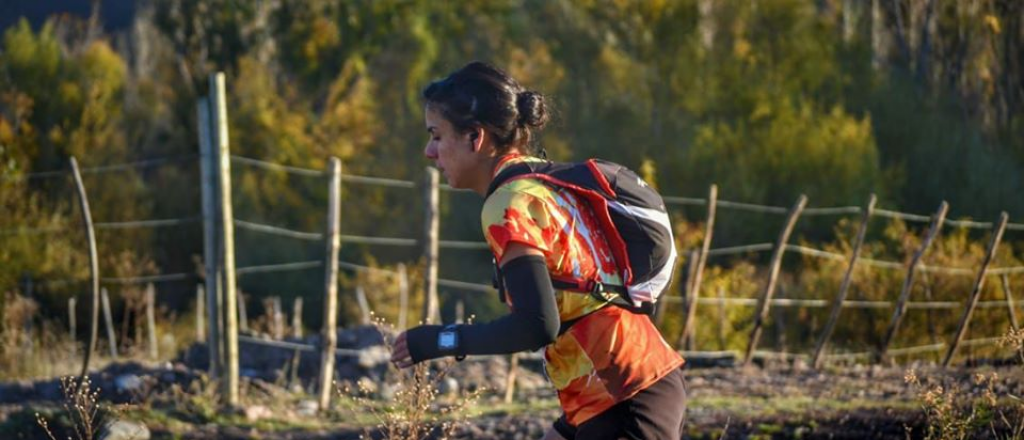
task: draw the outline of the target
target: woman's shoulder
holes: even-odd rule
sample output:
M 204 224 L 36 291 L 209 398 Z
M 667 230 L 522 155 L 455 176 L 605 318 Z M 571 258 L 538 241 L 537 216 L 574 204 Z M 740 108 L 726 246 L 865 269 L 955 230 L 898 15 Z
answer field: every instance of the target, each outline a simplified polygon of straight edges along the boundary
M 552 207 L 557 203 L 555 199 L 556 195 L 555 191 L 538 179 L 528 178 L 522 178 L 507 182 L 498 187 L 484 202 L 482 216 L 486 223 L 489 219 L 496 221 L 504 217 L 507 210 L 511 209 L 527 213 L 536 213 L 538 209 L 544 209 L 548 207 Z
M 485 203 L 509 198 L 520 197 L 553 198 L 555 194 L 553 189 L 542 181 L 538 179 L 527 177 L 514 179 L 504 183 L 500 186 L 488 197 Z

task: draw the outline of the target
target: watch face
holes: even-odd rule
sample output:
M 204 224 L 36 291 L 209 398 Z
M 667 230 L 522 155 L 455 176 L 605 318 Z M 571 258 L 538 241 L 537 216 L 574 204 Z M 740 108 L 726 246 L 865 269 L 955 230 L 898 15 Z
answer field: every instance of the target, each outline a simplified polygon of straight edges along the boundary
M 455 348 L 456 344 L 456 333 L 451 331 L 444 331 L 439 334 L 438 344 L 441 349 L 451 349 Z

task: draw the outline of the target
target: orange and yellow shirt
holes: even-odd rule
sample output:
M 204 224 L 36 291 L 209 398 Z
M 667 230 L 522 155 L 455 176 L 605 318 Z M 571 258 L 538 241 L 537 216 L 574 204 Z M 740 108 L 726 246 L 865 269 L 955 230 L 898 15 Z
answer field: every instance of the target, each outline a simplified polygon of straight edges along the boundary
M 684 363 L 682 357 L 670 347 L 647 316 L 633 313 L 579 292 L 555 291 L 555 297 L 560 319 L 564 322 L 587 315 L 545 348 L 545 368 L 549 378 L 557 390 L 561 406 L 569 423 L 576 426 L 651 385 Z M 589 207 L 568 190 L 553 188 L 536 179 L 523 178 L 506 182 L 486 199 L 481 215 L 484 235 L 498 262 L 510 243 L 516 242 L 538 249 L 543 253 L 550 273 L 554 276 L 601 280 L 609 284 L 622 284 L 612 253 Z M 494 171 L 495 175 L 512 163 L 542 159 L 510 154 L 502 158 Z

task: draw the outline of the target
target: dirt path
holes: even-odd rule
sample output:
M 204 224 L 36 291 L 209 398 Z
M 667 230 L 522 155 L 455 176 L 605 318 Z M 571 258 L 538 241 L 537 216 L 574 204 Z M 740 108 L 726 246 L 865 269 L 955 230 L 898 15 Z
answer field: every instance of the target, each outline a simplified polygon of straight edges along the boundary
M 697 439 L 790 438 L 902 439 L 922 437 L 926 421 L 918 397 L 927 388 L 941 385 L 946 392 L 955 392 L 957 402 L 967 404 L 991 391 L 998 397 L 1024 396 L 1024 370 L 1019 366 L 946 369 L 922 364 L 916 367 L 855 367 L 817 372 L 807 369 L 781 368 L 722 368 L 688 369 L 688 437 Z M 359 439 L 373 421 L 355 421 L 343 412 L 327 418 L 302 410 L 310 402 L 307 394 L 253 378 L 248 394 L 253 405 L 267 406 L 267 414 L 250 420 L 241 412 L 230 417 L 218 412 L 208 398 L 190 393 L 189 388 L 202 379 L 200 373 L 181 364 L 170 367 L 126 363 L 111 366 L 95 375 L 95 383 L 104 389 L 102 399 L 117 402 L 132 401 L 141 397 L 149 401 L 131 416 L 149 426 L 155 439 L 294 439 L 298 440 Z M 503 407 L 494 393 L 484 396 L 477 408 L 487 414 L 473 418 L 458 431 L 457 439 L 538 439 L 559 413 L 552 391 L 546 386 L 525 387 L 516 400 L 529 403 Z M 0 439 L 46 439 L 35 422 L 35 411 L 53 415 L 58 426 L 61 422 L 59 415 L 60 394 L 55 380 L 0 384 Z M 465 365 L 467 382 L 474 374 L 487 376 L 488 381 L 502 383 L 500 366 Z M 118 391 L 127 376 L 141 378 L 148 394 Z M 905 378 L 911 370 L 923 385 L 916 387 L 907 384 Z M 978 381 L 979 376 L 992 378 L 990 387 Z M 371 432 L 369 438 L 381 438 Z M 985 437 L 987 429 L 977 435 Z

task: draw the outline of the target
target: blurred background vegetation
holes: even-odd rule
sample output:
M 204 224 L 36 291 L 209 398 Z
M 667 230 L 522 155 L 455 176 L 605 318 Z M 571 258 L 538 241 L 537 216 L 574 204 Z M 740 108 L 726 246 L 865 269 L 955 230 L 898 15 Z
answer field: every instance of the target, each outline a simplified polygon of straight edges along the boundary
M 195 109 L 211 72 L 227 73 L 232 153 L 302 167 L 323 169 L 330 155 L 342 158 L 346 173 L 421 181 L 424 169 L 421 88 L 473 59 L 492 61 L 552 100 L 557 115 L 538 141 L 553 158 L 568 161 L 600 156 L 642 171 L 665 195 L 703 197 L 714 182 L 722 199 L 788 207 L 803 193 L 813 206 L 862 205 L 875 192 L 882 207 L 929 215 L 943 199 L 951 203 L 951 217 L 992 221 L 1004 209 L 1018 223 L 1024 214 L 1024 3 L 1013 0 L 604 0 L 473 0 L 450 2 L 423 0 L 326 0 L 322 1 L 154 0 L 133 3 L 68 1 L 2 3 L 0 13 L 0 231 L 25 227 L 61 229 L 48 235 L 0 234 L 0 291 L 7 299 L 24 292 L 24 279 L 84 278 L 88 265 L 69 176 L 24 179 L 28 173 L 66 169 L 69 155 L 86 167 L 197 153 Z M 200 215 L 198 162 L 184 159 L 169 165 L 85 176 L 95 220 L 107 222 Z M 323 180 L 236 166 L 233 170 L 235 218 L 314 232 L 323 229 L 327 187 Z M 99 231 L 101 271 L 107 277 L 197 271 L 202 253 L 201 222 L 179 227 Z M 342 220 L 343 234 L 418 238 L 422 230 L 422 197 L 416 191 L 345 185 Z M 318 327 L 322 274 L 315 270 L 242 277 L 239 287 L 254 296 L 307 297 L 307 322 Z M 321 259 L 324 246 L 237 230 L 238 266 Z M 786 296 L 831 298 L 838 288 L 843 265 L 787 257 Z M 715 233 L 715 247 L 775 240 L 782 218 L 731 211 L 720 213 Z M 713 260 L 704 293 L 728 288 L 728 296 L 751 296 L 761 281 L 762 259 Z M 472 194 L 443 194 L 442 239 L 480 241 L 479 200 Z M 925 260 L 974 268 L 980 262 L 986 234 L 953 230 Z M 895 223 L 873 226 L 868 254 L 906 260 L 921 226 Z M 490 284 L 490 257 L 485 251 L 449 250 L 442 254 L 441 277 Z M 829 221 L 802 222 L 794 238 L 846 252 L 857 221 Z M 420 261 L 418 249 L 343 245 L 342 260 L 387 266 Z M 899 273 L 859 272 L 853 297 L 892 299 L 899 293 Z M 65 300 L 84 290 L 84 284 L 38 285 L 32 294 L 46 317 L 65 316 Z M 453 316 L 453 299 L 465 299 L 467 312 L 490 318 L 502 310 L 490 296 L 443 289 L 444 317 Z M 158 285 L 167 314 L 191 307 L 193 281 Z M 395 308 L 393 281 L 348 276 L 345 291 L 360 283 L 380 286 L 369 294 L 374 307 L 387 311 Z M 683 248 L 699 242 L 704 208 L 674 211 Z M 823 326 L 825 316 L 794 309 L 789 342 L 798 346 L 809 325 Z M 964 298 L 970 283 L 939 280 L 936 297 Z M 996 265 L 1014 265 L 1022 242 L 1010 232 Z M 926 341 L 925 323 L 910 319 L 902 329 Z M 836 334 L 866 339 L 863 322 Z M 750 323 L 749 310 L 736 310 L 732 319 L 739 328 Z M 137 294 L 136 288 L 111 286 L 117 299 Z M 712 345 L 717 329 L 700 328 L 698 338 Z M 353 317 L 356 304 L 348 293 L 342 303 Z M 889 311 L 870 318 L 884 329 Z M 667 333 L 679 332 L 676 317 L 665 323 Z

